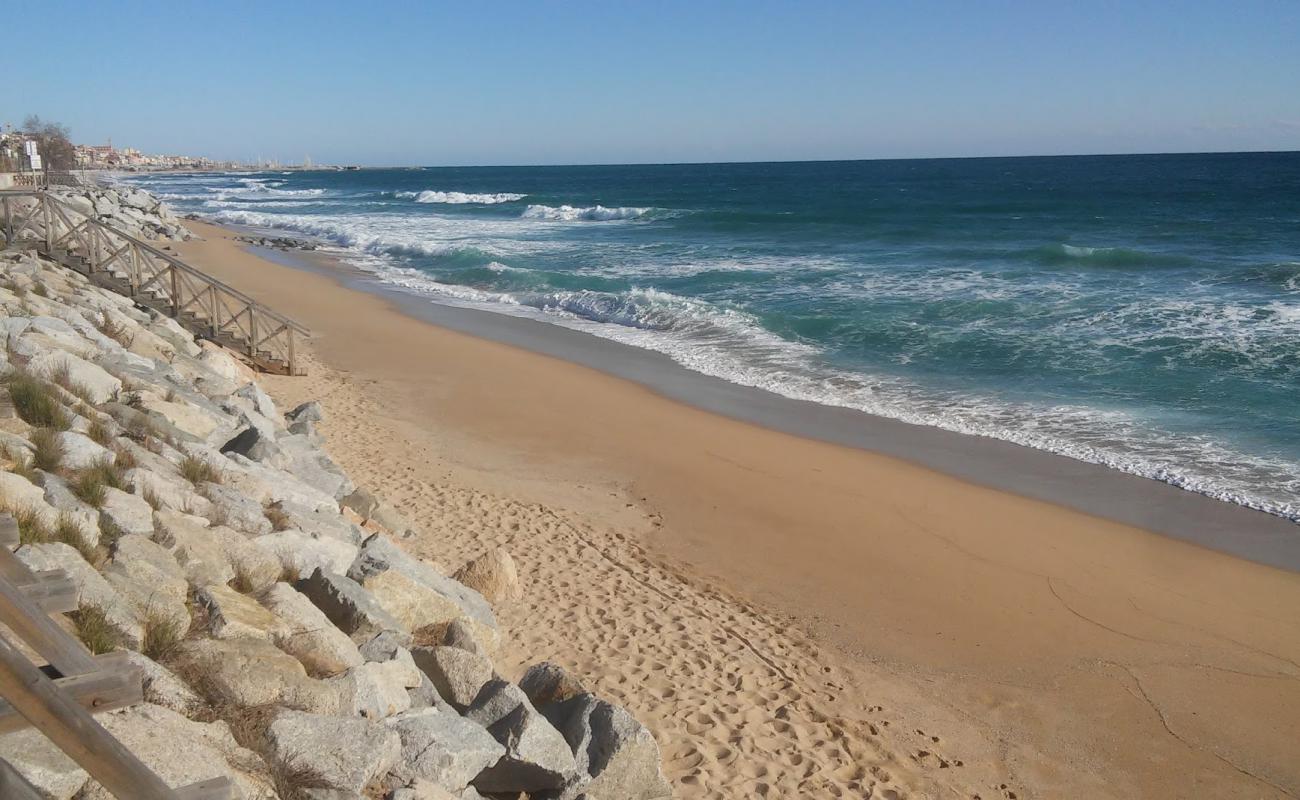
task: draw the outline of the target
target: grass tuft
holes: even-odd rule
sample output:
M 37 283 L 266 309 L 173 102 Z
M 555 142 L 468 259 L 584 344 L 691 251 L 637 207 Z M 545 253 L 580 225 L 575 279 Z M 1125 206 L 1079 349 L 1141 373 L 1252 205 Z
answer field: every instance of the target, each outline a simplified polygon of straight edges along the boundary
M 272 525 L 274 531 L 281 531 L 290 529 L 292 526 L 292 521 L 290 516 L 279 504 L 273 503 L 264 507 L 264 516 Z
M 41 515 L 33 508 L 24 506 L 14 507 L 5 504 L 8 510 L 16 520 L 19 530 L 19 539 L 21 544 L 30 544 L 47 543 L 53 539 L 53 533 Z
M 56 431 L 47 427 L 42 427 L 32 430 L 30 437 L 34 450 L 29 467 L 49 472 L 56 472 L 62 465 L 65 454 L 63 445 L 59 439 Z
M 72 378 L 66 362 L 59 365 L 50 376 L 50 381 L 86 403 L 91 403 L 93 398 L 89 389 Z
M 56 394 L 48 383 L 22 370 L 14 370 L 5 380 L 14 406 L 20 418 L 34 426 L 52 428 L 59 431 L 67 430 L 71 423 L 71 419 Z
M 71 482 L 72 491 L 81 500 L 97 508 L 102 507 L 105 499 L 107 488 L 122 489 L 123 479 L 120 469 L 106 458 L 81 470 Z
M 37 282 L 32 290 L 33 294 L 43 298 L 49 298 L 49 291 L 45 284 L 41 282 Z
M 152 509 L 156 511 L 160 510 L 164 505 L 161 499 L 152 488 L 146 486 L 141 493 L 142 499 L 149 504 Z
M 138 466 L 138 462 L 133 451 L 126 447 L 122 446 L 115 446 L 113 449 L 116 457 L 114 462 L 118 469 L 124 472 L 134 468 Z
M 100 559 L 98 550 L 89 542 L 77 520 L 68 513 L 64 512 L 59 515 L 58 523 L 52 534 L 53 540 L 67 544 L 75 548 L 89 564 L 95 565 Z
M 130 348 L 134 340 L 134 334 L 130 332 L 128 326 L 114 323 L 111 317 L 106 309 L 101 309 L 99 317 L 95 324 L 98 330 L 107 337 L 117 342 L 125 348 Z
M 113 434 L 109 425 L 101 419 L 96 417 L 92 417 L 86 433 L 88 437 L 102 446 L 106 447 L 112 443 L 113 438 Z
M 160 662 L 170 657 L 187 633 L 175 620 L 150 611 L 144 622 L 141 652 L 152 660 Z
M 92 653 L 96 655 L 113 651 L 120 643 L 120 636 L 109 623 L 104 609 L 100 606 L 87 604 L 69 615 L 75 626 L 78 637 Z
M 118 540 L 126 533 L 120 526 L 109 517 L 101 515 L 100 524 L 100 546 L 110 550 Z
M 222 483 L 221 475 L 215 467 L 203 458 L 193 455 L 186 455 L 179 467 L 181 475 L 193 484 L 197 485 L 204 482 Z

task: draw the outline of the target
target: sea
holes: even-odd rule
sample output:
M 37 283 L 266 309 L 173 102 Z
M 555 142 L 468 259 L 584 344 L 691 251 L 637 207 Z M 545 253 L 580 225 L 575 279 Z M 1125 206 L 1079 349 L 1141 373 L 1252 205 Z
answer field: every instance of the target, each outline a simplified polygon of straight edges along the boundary
M 1300 521 L 1300 153 L 1269 153 L 602 166 L 422 168 L 125 175 L 120 180 L 154 191 L 180 213 L 317 240 L 378 280 L 429 301 L 524 316 L 665 354 L 690 370 L 795 398 L 1051 451 Z

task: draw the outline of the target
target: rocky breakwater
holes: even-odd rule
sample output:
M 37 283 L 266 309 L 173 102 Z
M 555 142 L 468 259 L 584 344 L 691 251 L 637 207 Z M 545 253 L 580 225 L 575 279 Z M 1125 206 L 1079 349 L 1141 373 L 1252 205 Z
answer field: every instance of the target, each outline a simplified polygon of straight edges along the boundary
M 484 554 L 453 574 L 408 554 L 400 544 L 419 524 L 353 482 L 328 455 L 316 426 L 323 411 L 312 402 L 282 414 L 240 360 L 173 323 L 30 253 L 0 252 L 0 374 L 0 505 L 19 521 L 21 542 L 15 554 L 35 570 L 63 569 L 79 586 L 79 610 L 60 619 L 96 653 L 121 648 L 144 675 L 145 703 L 97 719 L 173 786 L 225 774 L 235 781 L 237 797 L 426 800 L 433 798 L 586 798 L 590 800 L 647 800 L 669 796 L 654 736 L 623 709 L 585 690 L 579 677 L 543 662 L 514 677 L 500 674 L 492 658 L 501 636 L 492 604 L 513 602 L 528 585 L 504 550 Z M 0 755 L 50 798 L 105 798 L 105 791 L 36 731 L 0 735 Z
M 86 186 L 82 187 L 54 187 L 51 191 L 61 200 L 81 213 L 138 238 L 149 240 L 183 240 L 191 238 L 189 232 L 168 206 L 150 193 L 140 189 L 109 186 Z

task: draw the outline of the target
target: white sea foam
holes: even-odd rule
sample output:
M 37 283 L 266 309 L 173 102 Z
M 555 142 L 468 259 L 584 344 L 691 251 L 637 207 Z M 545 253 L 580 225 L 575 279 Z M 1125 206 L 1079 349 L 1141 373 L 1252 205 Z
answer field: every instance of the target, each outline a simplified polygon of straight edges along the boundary
M 411 199 L 418 203 L 435 204 L 477 204 L 490 205 L 516 201 L 525 198 L 526 194 L 510 193 L 467 193 L 456 191 L 444 191 L 427 190 L 416 193 L 407 191 L 395 193 L 396 198 Z
M 659 210 L 647 207 L 607 207 L 600 205 L 588 207 L 577 207 L 566 205 L 556 207 L 534 204 L 528 206 L 521 215 L 523 218 L 560 221 L 607 221 L 641 219 Z

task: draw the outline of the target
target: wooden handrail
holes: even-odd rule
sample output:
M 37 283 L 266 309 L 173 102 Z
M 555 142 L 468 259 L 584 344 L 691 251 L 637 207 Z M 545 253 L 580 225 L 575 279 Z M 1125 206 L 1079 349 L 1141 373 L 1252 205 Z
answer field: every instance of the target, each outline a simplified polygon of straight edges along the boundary
M 308 328 L 265 306 L 243 292 L 207 274 L 159 248 L 86 214 L 46 191 L 0 190 L 0 209 L 8 242 L 37 236 L 36 249 L 99 282 L 175 318 L 197 334 L 229 345 L 263 369 L 299 374 L 297 369 L 295 334 L 310 335 Z M 14 200 L 35 200 L 30 209 L 16 209 Z M 206 297 L 194 312 L 189 308 Z
M 113 795 L 121 800 L 228 800 L 232 789 L 230 779 L 222 776 L 174 790 L 93 718 L 92 712 L 125 707 L 143 700 L 141 671 L 129 663 L 125 653 L 91 656 L 80 643 L 57 625 L 20 587 L 41 580 L 9 550 L 17 538 L 17 523 L 11 514 L 0 514 L 0 622 L 49 660 L 58 677 L 53 678 L 27 659 L 3 634 L 0 639 L 0 734 L 34 726 Z M 25 800 L 41 796 L 12 766 L 0 760 L 0 796 Z

